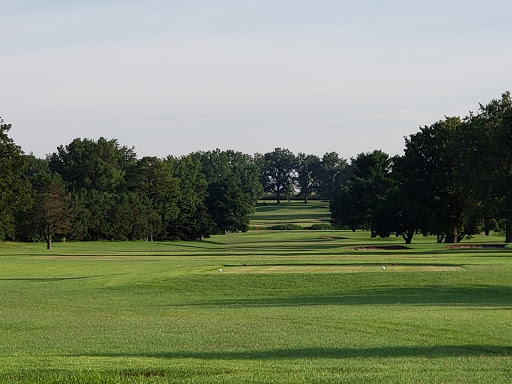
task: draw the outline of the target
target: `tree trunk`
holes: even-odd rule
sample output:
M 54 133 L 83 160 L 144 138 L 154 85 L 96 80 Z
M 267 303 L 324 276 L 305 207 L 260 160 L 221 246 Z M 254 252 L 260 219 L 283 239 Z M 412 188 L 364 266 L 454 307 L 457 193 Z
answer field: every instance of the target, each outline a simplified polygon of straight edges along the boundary
M 445 243 L 457 243 L 458 241 L 458 237 L 457 230 L 454 228 L 446 232 Z
M 280 190 L 279 188 L 276 193 L 277 203 L 278 204 L 280 204 L 281 197 Z
M 409 231 L 402 232 L 402 236 L 405 241 L 406 244 L 411 244 L 415 231 L 413 230 L 407 230 Z
M 51 228 L 49 224 L 46 224 L 45 227 L 44 234 L 44 238 L 45 236 L 47 246 L 47 250 L 50 250 L 51 248 L 51 232 L 50 230 Z
M 511 243 L 512 241 L 512 223 L 509 221 L 507 221 L 506 226 L 506 237 L 505 242 L 507 243 Z

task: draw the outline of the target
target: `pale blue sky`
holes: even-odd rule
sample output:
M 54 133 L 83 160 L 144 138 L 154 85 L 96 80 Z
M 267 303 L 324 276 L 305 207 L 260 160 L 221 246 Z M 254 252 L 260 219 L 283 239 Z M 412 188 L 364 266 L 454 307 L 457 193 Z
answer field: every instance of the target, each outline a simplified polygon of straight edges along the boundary
M 438 0 L 423 1 L 245 0 L 146 0 L 58 1 L 0 0 L 0 116 L 13 125 L 11 135 L 24 151 L 42 157 L 77 137 L 116 138 L 124 145 L 135 146 L 138 155 L 178 155 L 216 148 L 265 153 L 276 147 L 320 155 L 333 150 L 345 158 L 374 149 L 381 149 L 391 154 L 402 153 L 405 136 L 448 115 L 463 115 L 512 88 L 510 39 L 512 35 L 512 3 L 506 1 Z

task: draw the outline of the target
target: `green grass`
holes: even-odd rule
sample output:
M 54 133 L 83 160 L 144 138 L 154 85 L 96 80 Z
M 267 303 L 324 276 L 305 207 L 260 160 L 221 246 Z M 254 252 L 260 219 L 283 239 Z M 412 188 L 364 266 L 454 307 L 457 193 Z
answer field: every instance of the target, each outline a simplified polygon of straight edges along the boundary
M 501 249 L 447 249 L 432 238 L 417 237 L 408 248 L 378 250 L 381 246 L 404 245 L 400 238 L 370 239 L 369 233 L 341 231 L 259 231 L 215 237 L 199 242 L 138 242 L 58 243 L 48 252 L 43 244 L 0 244 L 0 383 L 351 383 L 512 383 L 512 252 L 508 247 Z M 502 238 L 476 237 L 471 244 L 502 242 Z
M 274 201 L 260 201 L 256 207 L 255 213 L 251 217 L 251 226 L 258 228 L 265 228 L 277 225 L 295 224 L 304 227 L 308 227 L 315 224 L 330 223 L 329 202 L 324 201 L 312 200 L 306 204 L 301 201 L 282 201 L 279 205 Z

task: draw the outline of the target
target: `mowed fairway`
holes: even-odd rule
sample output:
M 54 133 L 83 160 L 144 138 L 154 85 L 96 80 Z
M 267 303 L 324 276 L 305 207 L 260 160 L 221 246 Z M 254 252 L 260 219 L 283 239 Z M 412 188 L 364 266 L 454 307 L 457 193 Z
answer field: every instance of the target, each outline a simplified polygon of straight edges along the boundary
M 46 252 L 44 244 L 0 244 L 0 383 L 389 383 L 512 383 L 512 251 L 508 248 L 447 249 L 432 238 L 417 237 L 406 249 L 400 238 L 370 239 L 369 233 L 342 231 L 257 231 L 215 237 L 198 242 L 116 242 L 55 244 L 53 250 Z M 502 237 L 477 237 L 466 244 L 500 244 Z M 306 227 L 308 219 L 300 219 L 300 205 L 292 209 L 298 223 Z M 279 210 L 291 208 L 285 204 L 267 211 L 285 221 Z M 263 222 L 271 223 L 262 210 L 255 215 Z

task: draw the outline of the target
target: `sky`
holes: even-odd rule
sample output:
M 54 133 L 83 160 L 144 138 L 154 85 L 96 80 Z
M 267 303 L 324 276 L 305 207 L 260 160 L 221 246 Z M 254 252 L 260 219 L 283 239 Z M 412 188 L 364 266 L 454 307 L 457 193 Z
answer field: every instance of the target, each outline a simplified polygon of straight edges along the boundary
M 180 156 L 196 151 L 231 149 L 249 154 L 270 152 L 277 147 L 319 156 L 332 150 L 347 159 L 360 153 L 380 149 L 392 155 L 403 153 L 405 137 L 447 116 L 463 116 L 512 89 L 511 61 L 512 2 L 501 0 L 476 1 L 472 0 L 158 0 L 0 0 L 0 116 L 13 126 L 9 134 L 24 152 L 43 157 L 77 138 L 116 139 L 123 145 L 134 147 L 138 156 Z

